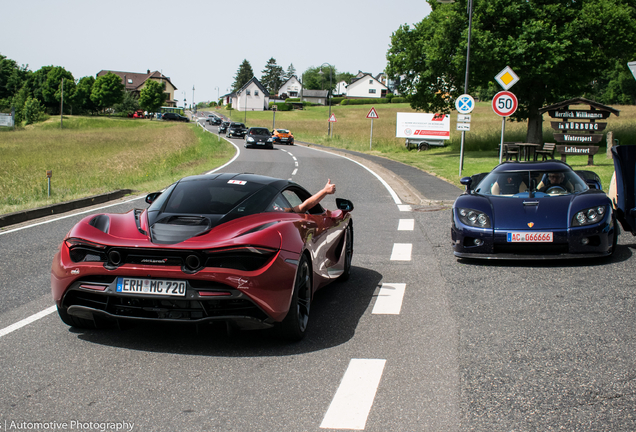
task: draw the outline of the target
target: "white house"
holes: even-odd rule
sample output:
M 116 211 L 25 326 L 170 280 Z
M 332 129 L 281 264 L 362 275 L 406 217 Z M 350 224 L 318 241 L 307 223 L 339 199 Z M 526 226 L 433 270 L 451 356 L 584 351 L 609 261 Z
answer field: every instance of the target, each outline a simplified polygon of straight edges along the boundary
M 347 85 L 346 90 L 347 97 L 352 98 L 378 98 L 385 97 L 388 91 L 388 87 L 380 82 L 370 74 L 364 72 L 359 78 L 353 79 L 351 83 Z
M 232 108 L 241 111 L 260 111 L 267 110 L 269 106 L 269 93 L 261 84 L 256 77 L 253 77 L 240 89 L 230 94 L 229 96 Z
M 292 98 L 299 97 L 302 85 L 299 81 L 295 75 L 288 79 L 278 91 L 278 95 L 282 95 L 284 93 L 288 95 L 288 97 Z
M 335 87 L 335 89 L 333 93 L 334 96 L 345 96 L 346 94 L 346 90 L 347 84 L 345 80 L 338 82 Z

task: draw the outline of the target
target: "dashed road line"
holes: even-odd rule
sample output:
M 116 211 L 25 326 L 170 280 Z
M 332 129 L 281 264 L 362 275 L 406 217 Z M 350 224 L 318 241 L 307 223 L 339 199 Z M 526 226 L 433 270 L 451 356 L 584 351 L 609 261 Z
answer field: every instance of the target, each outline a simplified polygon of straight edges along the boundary
M 393 248 L 390 260 L 393 261 L 410 261 L 411 259 L 412 248 L 412 244 L 402 243 L 394 243 Z
M 380 314 L 399 315 L 400 313 L 406 286 L 406 283 L 382 283 L 373 309 L 371 314 Z
M 413 231 L 414 229 L 414 219 L 400 219 L 398 225 L 398 231 Z
M 320 426 L 325 429 L 341 429 L 364 430 L 368 416 L 374 400 L 383 372 L 386 360 L 382 359 L 352 359 Z
M 399 211 L 404 212 L 408 212 L 412 211 L 412 209 L 411 205 L 409 205 L 399 204 L 398 207 Z

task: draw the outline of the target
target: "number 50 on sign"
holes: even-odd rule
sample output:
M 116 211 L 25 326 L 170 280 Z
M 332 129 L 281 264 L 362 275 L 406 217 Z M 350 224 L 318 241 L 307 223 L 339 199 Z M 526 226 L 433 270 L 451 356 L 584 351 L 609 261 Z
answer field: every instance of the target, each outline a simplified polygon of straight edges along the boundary
M 496 114 L 503 117 L 507 117 L 513 114 L 516 110 L 518 106 L 518 101 L 516 97 L 513 93 L 507 91 L 503 91 L 496 94 L 492 102 L 492 108 Z

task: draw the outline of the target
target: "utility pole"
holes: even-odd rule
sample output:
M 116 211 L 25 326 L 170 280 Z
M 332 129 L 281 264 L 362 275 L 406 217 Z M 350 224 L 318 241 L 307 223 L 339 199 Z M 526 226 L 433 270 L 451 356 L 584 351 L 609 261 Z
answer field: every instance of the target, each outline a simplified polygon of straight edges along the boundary
M 60 124 L 61 130 L 63 127 L 63 88 L 64 78 L 62 78 L 61 83 L 61 99 L 60 112 L 61 110 L 60 117 Z

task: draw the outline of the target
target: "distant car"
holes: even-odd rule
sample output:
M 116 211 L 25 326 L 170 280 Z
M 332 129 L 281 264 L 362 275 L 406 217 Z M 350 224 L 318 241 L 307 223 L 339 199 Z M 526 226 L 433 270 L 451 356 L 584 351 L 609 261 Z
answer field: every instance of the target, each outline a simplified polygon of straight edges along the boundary
M 230 122 L 226 121 L 222 121 L 218 128 L 218 132 L 220 133 L 224 133 L 226 132 L 228 127 L 230 124 Z
M 273 138 L 270 132 L 267 128 L 261 127 L 253 127 L 249 129 L 245 137 L 245 148 L 255 147 L 259 147 L 273 149 Z
M 608 256 L 615 252 L 619 232 L 616 213 L 609 198 L 600 188 L 600 180 L 594 172 L 574 171 L 564 162 L 552 160 L 545 162 L 506 162 L 497 166 L 489 173 L 462 178 L 460 182 L 466 186 L 466 192 L 457 198 L 453 206 L 451 234 L 454 255 L 461 258 L 543 260 Z
M 144 112 L 140 110 L 136 111 L 135 111 L 132 116 L 134 118 L 145 118 Z
M 177 113 L 163 113 L 161 118 L 164 120 L 173 121 L 180 121 L 189 122 L 189 119 L 185 116 L 181 115 Z
M 273 139 L 275 143 L 288 144 L 293 145 L 294 143 L 294 137 L 292 133 L 288 130 L 284 129 L 274 129 L 272 132 Z
M 218 124 L 213 122 L 217 121 L 218 120 L 216 119 L 221 120 L 214 114 L 209 114 L 205 121 L 209 124 Z
M 214 125 L 219 125 L 221 124 L 223 120 L 219 117 L 214 117 L 209 120 L 209 124 Z
M 247 127 L 242 123 L 235 122 L 231 122 L 227 129 L 226 136 L 229 137 L 235 136 L 242 137 L 240 138 L 245 137 L 245 136 L 247 132 Z

